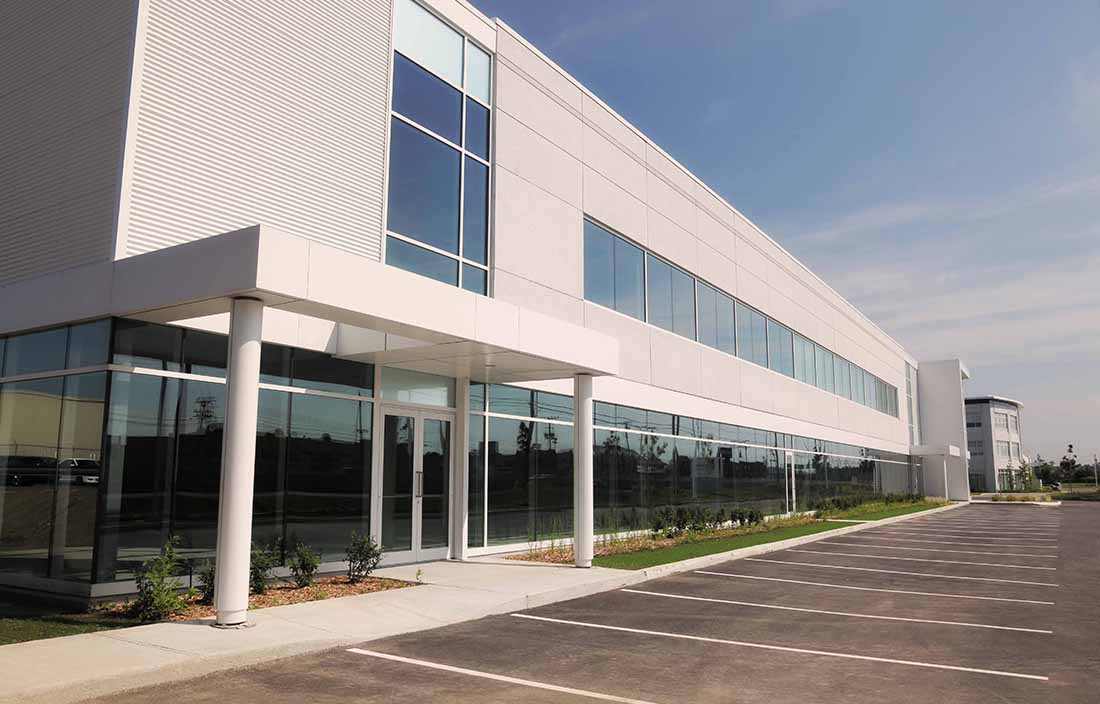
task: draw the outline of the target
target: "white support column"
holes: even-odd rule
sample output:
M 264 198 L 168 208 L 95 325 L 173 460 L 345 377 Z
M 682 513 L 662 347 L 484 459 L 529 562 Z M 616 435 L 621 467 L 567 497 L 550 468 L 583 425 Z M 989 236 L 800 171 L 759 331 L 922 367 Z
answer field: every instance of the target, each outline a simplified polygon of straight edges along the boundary
M 230 326 L 226 391 L 226 411 L 224 427 L 217 538 L 215 599 L 217 626 L 243 625 L 247 618 L 256 439 L 263 312 L 264 304 L 256 299 L 240 298 L 233 301 Z
M 452 489 L 452 505 L 451 558 L 457 560 L 466 560 L 468 556 L 469 495 L 469 456 L 470 382 L 469 378 L 457 377 L 455 383 L 456 419 L 453 444 L 455 448 L 454 483 Z
M 593 446 L 594 441 L 593 422 L 593 380 L 590 375 L 579 374 L 574 376 L 574 540 L 575 566 L 587 568 L 591 567 L 594 551 L 593 547 L 594 537 Z
M 944 496 L 945 500 L 950 501 L 948 477 L 948 454 L 943 454 L 943 470 L 944 492 Z

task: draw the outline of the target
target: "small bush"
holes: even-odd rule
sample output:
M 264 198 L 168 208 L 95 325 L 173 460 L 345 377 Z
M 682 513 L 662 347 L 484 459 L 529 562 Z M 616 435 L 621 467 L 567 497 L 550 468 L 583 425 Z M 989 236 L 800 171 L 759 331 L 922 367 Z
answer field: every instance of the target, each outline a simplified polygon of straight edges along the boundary
M 298 542 L 287 558 L 287 565 L 293 576 L 295 584 L 300 588 L 308 587 L 313 584 L 315 575 L 320 565 L 321 559 L 320 554 L 303 543 Z
M 758 509 L 749 509 L 746 515 L 746 520 L 749 525 L 756 525 L 764 523 L 764 514 Z
M 176 551 L 180 540 L 173 535 L 163 546 L 160 555 L 144 562 L 137 572 L 136 583 L 138 595 L 133 606 L 134 613 L 143 621 L 156 621 L 181 612 L 185 607 L 185 602 L 173 577 L 179 566 L 179 559 Z
M 201 563 L 198 569 L 197 575 L 201 581 L 199 588 L 199 595 L 201 603 L 206 604 L 214 604 L 214 599 L 216 576 L 215 567 L 217 562 L 212 558 Z
M 382 553 L 376 542 L 369 535 L 361 535 L 357 531 L 352 533 L 346 553 L 348 568 L 347 576 L 349 582 L 356 583 L 367 577 L 377 566 L 382 558 Z
M 254 544 L 251 551 L 250 564 L 249 584 L 251 593 L 256 594 L 263 594 L 266 590 L 271 571 L 280 563 L 277 545 L 265 546 Z

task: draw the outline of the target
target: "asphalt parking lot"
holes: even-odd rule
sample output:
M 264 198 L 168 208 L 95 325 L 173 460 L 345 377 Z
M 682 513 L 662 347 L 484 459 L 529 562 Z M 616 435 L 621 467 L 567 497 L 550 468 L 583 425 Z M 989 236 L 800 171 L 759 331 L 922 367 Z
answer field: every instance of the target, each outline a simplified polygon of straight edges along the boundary
M 1069 504 L 1059 507 L 973 505 L 737 561 L 555 605 L 372 642 L 172 685 L 173 702 L 383 702 L 407 697 L 419 700 L 497 702 L 529 701 L 708 702 L 1095 702 L 1100 681 L 1100 618 L 1092 606 L 1100 573 L 1100 506 Z M 156 688 L 109 697 L 111 702 L 160 702 L 164 691 Z

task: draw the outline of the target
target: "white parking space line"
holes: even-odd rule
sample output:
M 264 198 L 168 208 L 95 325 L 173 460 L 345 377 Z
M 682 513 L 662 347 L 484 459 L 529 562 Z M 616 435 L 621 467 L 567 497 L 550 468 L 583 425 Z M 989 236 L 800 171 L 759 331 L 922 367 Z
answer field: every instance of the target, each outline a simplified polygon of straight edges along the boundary
M 1051 606 L 1056 602 L 1003 597 L 951 594 L 946 593 L 866 587 L 770 577 L 699 570 L 694 572 L 700 574 L 733 578 L 765 581 L 850 590 L 949 598 L 1018 603 Z
M 1024 529 L 1036 528 L 1046 530 L 1057 530 L 1061 528 L 1061 523 L 1013 523 L 987 522 L 955 521 L 951 522 L 945 521 L 919 521 L 913 520 L 905 522 L 909 525 L 937 525 L 963 527 L 1017 528 Z
M 581 697 L 606 701 L 618 702 L 624 704 L 653 704 L 649 701 L 622 697 L 590 691 L 507 676 L 416 659 L 356 648 L 349 648 L 347 652 L 439 670 L 534 688 L 575 695 Z
M 838 541 L 820 541 L 818 545 L 833 545 L 853 547 L 882 549 L 903 550 L 927 552 L 957 553 L 961 554 L 1010 556 L 1047 559 L 1058 559 L 1057 555 L 1036 554 L 1028 553 L 1013 553 L 982 551 L 941 549 L 933 548 L 878 545 L 877 544 L 869 545 L 857 543 L 837 542 Z
M 846 653 L 740 641 L 709 637 L 608 625 L 515 613 L 514 617 L 552 623 L 652 636 L 728 645 L 749 648 L 839 658 L 963 672 L 1045 681 L 1050 679 L 1044 676 L 950 665 Z
M 830 565 L 815 563 L 806 563 L 800 562 L 758 558 L 743 558 L 747 561 L 817 568 L 881 573 L 923 577 L 928 578 L 989 582 L 1048 587 L 1058 587 L 1058 584 L 985 577 L 975 577 L 939 574 L 889 570 L 876 568 Z
M 789 552 L 862 558 L 905 561 L 911 561 L 974 566 L 983 566 L 1005 568 L 1042 570 L 1055 571 L 1057 567 L 1011 565 L 1007 564 L 938 559 L 891 556 L 871 554 L 856 554 L 852 553 L 791 548 L 786 551 Z
M 956 534 L 974 537 L 985 537 L 986 535 L 1001 536 L 1012 538 L 1019 536 L 1026 538 L 1033 536 L 1044 536 L 1057 535 L 1057 533 L 1029 531 L 1024 532 L 1018 531 L 986 530 L 976 530 L 957 528 L 942 528 L 922 526 L 890 526 L 891 529 L 902 530 L 914 530 Z M 1045 540 L 1056 540 L 1056 538 L 1042 538 Z
M 946 543 L 942 540 L 932 540 L 909 538 L 891 537 L 879 535 L 873 535 L 866 533 L 853 533 L 844 537 L 848 538 L 856 538 L 872 540 L 887 540 L 897 542 L 903 542 L 933 544 L 941 545 Z M 999 544 L 981 543 L 957 540 L 953 540 L 948 544 L 957 545 L 965 545 L 989 547 L 1009 547 Z M 1056 546 L 1038 546 L 1028 545 L 1021 547 L 1033 548 L 1039 548 L 1047 550 L 1054 550 Z
M 932 537 L 938 537 L 950 539 L 963 538 L 973 538 L 983 540 L 1006 542 L 1020 542 L 1037 543 L 1041 542 L 1048 543 L 1058 543 L 1057 539 L 1039 538 L 1030 538 L 1000 537 L 968 534 L 960 532 L 956 534 L 937 531 L 936 532 L 911 529 L 900 529 L 883 527 L 876 531 L 882 533 L 913 535 L 918 535 Z
M 937 620 L 844 612 L 748 602 L 646 591 L 630 589 L 622 589 L 621 591 L 630 593 L 678 599 L 779 610 L 830 615 L 845 617 L 920 623 L 1003 630 L 1044 634 L 1053 634 L 1051 630 L 1037 629 L 941 620 Z

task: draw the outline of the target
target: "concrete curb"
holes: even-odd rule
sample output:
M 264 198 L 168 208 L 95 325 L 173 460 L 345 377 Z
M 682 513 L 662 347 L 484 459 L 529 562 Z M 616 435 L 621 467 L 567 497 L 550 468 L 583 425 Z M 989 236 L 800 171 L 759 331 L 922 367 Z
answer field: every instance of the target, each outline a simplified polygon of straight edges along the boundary
M 1062 505 L 1062 501 L 994 501 L 987 499 L 972 499 L 970 503 L 975 504 L 1007 506 L 1019 505 L 1026 506 L 1032 506 L 1055 507 Z
M 266 628 L 297 627 L 311 635 L 296 634 L 298 639 L 254 648 L 195 656 L 184 650 L 175 651 L 181 656 L 178 662 L 153 666 L 128 663 L 103 676 L 60 685 L 53 684 L 0 693 L 1 702 L 65 704 L 119 693 L 152 685 L 161 685 L 230 670 L 253 666 L 287 657 L 311 654 L 379 639 L 538 607 L 623 588 L 656 578 L 700 569 L 724 562 L 768 553 L 833 537 L 955 509 L 966 504 L 959 503 L 866 523 L 855 524 L 819 533 L 758 545 L 634 571 L 600 568 L 592 568 L 608 574 L 605 578 L 575 585 L 561 586 L 502 600 L 487 606 L 471 604 L 463 609 L 457 617 L 437 619 L 410 613 L 408 624 L 369 637 L 351 636 L 304 625 L 281 615 L 280 607 L 255 612 L 254 618 L 263 618 Z M 41 658 L 49 658 L 51 646 L 67 639 L 104 639 L 138 646 L 137 631 L 151 626 L 138 627 L 13 645 L 42 650 Z M 428 584 L 407 590 L 445 589 L 453 596 L 455 587 Z M 377 595 L 363 595 L 346 599 L 363 599 L 390 593 L 383 592 Z M 207 626 L 206 622 L 187 622 L 191 626 Z

